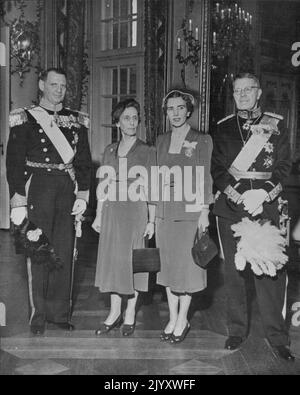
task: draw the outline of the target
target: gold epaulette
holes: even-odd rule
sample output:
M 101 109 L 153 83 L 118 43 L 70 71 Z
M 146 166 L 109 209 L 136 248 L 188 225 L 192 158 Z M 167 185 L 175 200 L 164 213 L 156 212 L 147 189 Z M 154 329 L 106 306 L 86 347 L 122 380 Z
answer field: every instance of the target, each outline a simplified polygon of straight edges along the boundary
M 19 108 L 12 111 L 9 116 L 9 124 L 10 128 L 24 124 L 28 119 L 26 112 L 24 108 Z
M 230 119 L 236 115 L 234 114 L 230 114 L 232 115 L 227 116 L 219 121 L 217 122 L 217 126 L 218 125 L 227 120 Z
M 78 111 L 75 111 L 69 108 L 66 108 L 66 110 L 70 111 L 75 114 L 74 115 L 75 117 L 77 113 L 77 117 L 76 117 L 79 124 L 86 127 L 88 130 L 90 126 L 90 122 L 89 115 L 86 113 Z
M 81 125 L 86 127 L 88 130 L 90 126 L 90 122 L 89 115 L 86 113 L 82 112 L 78 112 L 78 121 Z
M 279 120 L 283 120 L 284 118 L 284 117 L 278 114 L 269 112 L 264 112 L 263 114 L 277 119 Z

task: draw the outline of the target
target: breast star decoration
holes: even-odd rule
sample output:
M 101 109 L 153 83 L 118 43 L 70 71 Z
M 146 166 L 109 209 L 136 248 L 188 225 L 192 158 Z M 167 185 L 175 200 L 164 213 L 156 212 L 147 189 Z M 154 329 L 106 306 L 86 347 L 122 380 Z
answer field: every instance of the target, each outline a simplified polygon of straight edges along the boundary
M 269 154 L 273 153 L 274 151 L 274 145 L 272 143 L 268 142 L 267 142 L 264 147 L 264 150 Z
M 263 166 L 268 169 L 268 168 L 272 167 L 272 166 L 274 162 L 274 160 L 272 156 L 267 156 L 264 161 L 264 162 Z

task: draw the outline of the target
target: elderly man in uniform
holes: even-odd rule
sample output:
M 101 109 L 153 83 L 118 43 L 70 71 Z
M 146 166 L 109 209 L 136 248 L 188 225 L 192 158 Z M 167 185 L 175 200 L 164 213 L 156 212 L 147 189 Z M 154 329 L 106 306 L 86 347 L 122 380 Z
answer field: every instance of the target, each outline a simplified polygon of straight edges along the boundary
M 280 218 L 278 207 L 284 181 L 289 174 L 291 166 L 288 137 L 281 125 L 283 117 L 276 114 L 263 112 L 259 106 L 259 102 L 262 92 L 258 78 L 252 74 L 246 73 L 236 76 L 233 85 L 233 94 L 237 110 L 235 114 L 230 115 L 218 122 L 218 126 L 214 139 L 214 148 L 212 158 L 212 174 L 217 191 L 214 212 L 217 217 L 218 229 L 225 262 L 225 285 L 227 293 L 227 321 L 229 336 L 225 344 L 225 348 L 231 350 L 238 349 L 247 336 L 248 325 L 246 291 L 244 271 L 237 271 L 235 265 L 235 255 L 237 251 L 237 241 L 234 236 L 231 226 L 239 222 L 245 217 L 254 220 L 262 219 L 270 220 L 273 225 L 279 228 Z M 285 323 L 286 272 L 284 269 L 277 271 L 275 278 L 267 275 L 254 276 L 257 299 L 266 336 L 278 355 L 286 360 L 293 361 L 294 358 L 289 349 L 289 339 L 287 327 Z M 259 140 L 254 136 L 254 130 L 263 130 Z
M 34 106 L 29 109 L 18 109 L 11 113 L 10 118 L 11 129 L 7 150 L 7 178 L 10 190 L 11 204 L 11 220 L 16 226 L 21 225 L 26 217 L 37 227 L 41 229 L 47 237 L 62 264 L 62 269 L 49 271 L 47 265 L 34 263 L 34 259 L 27 259 L 30 308 L 30 326 L 32 334 L 39 335 L 44 334 L 46 322 L 52 323 L 60 329 L 73 330 L 73 325 L 69 322 L 72 267 L 72 260 L 74 237 L 74 218 L 83 214 L 87 207 L 90 186 L 91 160 L 87 129 L 89 120 L 85 114 L 72 111 L 63 107 L 63 102 L 66 91 L 66 76 L 64 70 L 52 68 L 44 72 L 39 81 L 39 86 L 42 96 L 39 106 Z

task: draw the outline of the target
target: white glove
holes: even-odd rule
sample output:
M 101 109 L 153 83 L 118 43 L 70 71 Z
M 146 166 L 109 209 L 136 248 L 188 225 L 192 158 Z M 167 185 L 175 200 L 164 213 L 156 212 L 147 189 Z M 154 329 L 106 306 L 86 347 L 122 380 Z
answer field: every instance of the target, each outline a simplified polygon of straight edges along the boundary
M 200 232 L 205 232 L 205 231 L 209 226 L 209 209 L 202 209 L 202 210 L 199 217 L 198 222 L 198 228 Z
M 263 211 L 263 205 L 259 206 L 253 213 L 250 214 L 254 217 L 262 213 Z
M 12 208 L 10 217 L 13 224 L 17 226 L 21 225 L 23 221 L 27 216 L 27 207 L 23 206 L 21 207 Z
M 148 222 L 143 236 L 146 237 L 148 234 L 148 238 L 151 239 L 153 236 L 155 232 L 155 224 L 152 222 Z
M 300 242 L 300 219 L 299 219 L 293 230 L 292 235 L 292 237 L 295 241 Z
M 87 205 L 86 201 L 82 199 L 76 199 L 74 203 L 71 215 L 81 215 L 86 211 Z
M 247 210 L 250 214 L 254 214 L 256 215 L 262 211 L 258 208 L 260 208 L 266 200 L 268 196 L 268 194 L 265 190 L 261 189 L 256 189 L 252 190 L 249 190 L 244 193 L 241 197 L 240 199 L 244 205 L 246 212 Z

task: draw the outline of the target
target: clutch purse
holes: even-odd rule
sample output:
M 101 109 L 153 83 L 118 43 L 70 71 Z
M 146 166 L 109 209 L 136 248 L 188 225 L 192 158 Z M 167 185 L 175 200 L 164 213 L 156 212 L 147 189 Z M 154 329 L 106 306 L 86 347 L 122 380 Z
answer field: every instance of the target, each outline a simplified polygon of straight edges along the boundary
M 216 245 L 212 239 L 210 237 L 207 231 L 201 234 L 201 237 L 199 237 L 199 231 L 197 230 L 194 241 L 194 244 L 191 251 L 193 259 L 195 263 L 196 264 L 202 268 L 205 269 L 209 263 L 218 253 L 218 249 Z
M 133 273 L 155 273 L 160 271 L 160 255 L 159 248 L 142 248 L 140 249 L 133 249 L 132 254 L 132 259 Z M 145 245 L 147 245 L 147 239 L 145 239 Z

